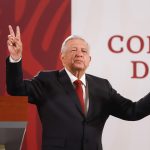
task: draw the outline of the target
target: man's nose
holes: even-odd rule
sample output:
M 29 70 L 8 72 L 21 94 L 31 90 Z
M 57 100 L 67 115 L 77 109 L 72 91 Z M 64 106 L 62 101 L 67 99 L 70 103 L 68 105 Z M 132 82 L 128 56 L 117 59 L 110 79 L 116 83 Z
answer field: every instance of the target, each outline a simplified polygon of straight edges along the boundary
M 83 55 L 82 51 L 80 50 L 78 50 L 76 54 L 78 57 L 82 57 Z

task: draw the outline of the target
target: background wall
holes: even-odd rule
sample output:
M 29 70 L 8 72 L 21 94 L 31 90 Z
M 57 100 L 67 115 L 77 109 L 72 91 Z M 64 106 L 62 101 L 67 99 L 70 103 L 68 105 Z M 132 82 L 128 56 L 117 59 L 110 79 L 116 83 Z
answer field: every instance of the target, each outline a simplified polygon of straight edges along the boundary
M 150 74 L 149 70 L 150 64 L 150 44 L 149 40 L 150 32 L 150 10 L 149 8 L 150 4 L 150 0 L 108 0 L 72 0 L 72 33 L 81 35 L 89 41 L 91 48 L 92 61 L 90 66 L 88 72 L 97 76 L 109 79 L 112 85 L 118 92 L 124 96 L 133 100 L 134 101 L 138 100 L 150 91 Z M 104 129 L 103 138 L 103 144 L 104 150 L 150 150 L 150 118 L 149 116 L 137 122 L 131 122 L 125 121 L 115 118 L 111 116 L 108 120 Z M 123 38 L 114 38 L 111 43 L 114 50 L 119 53 L 115 53 L 111 51 L 108 43 L 111 37 L 119 35 Z M 137 62 L 143 62 L 141 63 L 136 63 L 136 68 L 133 67 L 132 61 Z M 136 75 L 139 78 L 131 78 Z M 124 49 L 120 53 L 121 49 Z
M 6 45 L 8 33 L 8 24 L 12 25 L 15 30 L 16 25 L 20 25 L 23 44 L 23 66 L 24 78 L 30 78 L 37 74 L 38 70 L 49 70 L 58 69 L 62 67 L 62 66 L 59 60 L 59 53 L 62 41 L 70 34 L 71 26 L 71 0 L 0 0 L 0 95 L 7 95 L 6 91 L 5 78 L 5 60 L 8 55 L 7 44 Z M 38 116 L 36 112 L 36 106 L 29 104 L 28 116 L 29 122 L 23 145 L 23 150 L 40 150 L 41 140 L 41 127 L 40 122 Z

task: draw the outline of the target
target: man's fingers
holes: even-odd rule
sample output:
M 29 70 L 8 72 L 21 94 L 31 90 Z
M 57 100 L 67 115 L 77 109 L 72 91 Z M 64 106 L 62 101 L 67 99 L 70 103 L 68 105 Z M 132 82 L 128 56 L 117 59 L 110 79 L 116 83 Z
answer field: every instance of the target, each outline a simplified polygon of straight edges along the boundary
M 20 29 L 18 25 L 16 28 L 16 37 L 14 31 L 11 25 L 9 25 L 9 27 L 10 35 L 8 35 L 8 39 L 7 43 L 9 51 L 10 51 L 10 54 L 12 52 L 18 55 L 19 52 L 21 55 L 22 49 L 22 43 L 20 37 Z
M 8 44 L 11 45 L 15 46 L 17 42 L 18 44 L 19 40 L 15 37 L 11 36 L 13 35 L 8 35 L 8 41 L 12 44 Z
M 10 35 L 9 35 L 8 36 L 8 40 L 12 41 L 13 43 L 14 37 Z
M 15 37 L 15 34 L 11 25 L 8 26 L 9 30 L 11 36 Z
M 20 29 L 18 25 L 16 28 L 16 36 L 18 39 L 19 41 L 20 39 Z
M 7 42 L 8 46 L 12 46 L 13 45 L 11 41 L 8 40 Z
M 20 34 L 20 29 L 18 25 L 16 28 L 16 36 L 13 29 L 11 25 L 7 26 L 9 27 L 10 36 L 9 34 L 8 39 L 12 38 L 11 39 L 12 41 L 15 37 L 15 41 L 17 38 L 20 42 L 21 39 Z

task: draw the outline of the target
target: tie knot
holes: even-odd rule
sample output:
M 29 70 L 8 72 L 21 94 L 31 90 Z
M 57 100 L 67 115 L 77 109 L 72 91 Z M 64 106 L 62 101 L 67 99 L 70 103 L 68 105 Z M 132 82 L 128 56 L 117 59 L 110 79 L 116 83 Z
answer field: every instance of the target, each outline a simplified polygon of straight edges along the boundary
M 75 80 L 74 83 L 76 86 L 81 86 L 82 82 L 81 80 Z

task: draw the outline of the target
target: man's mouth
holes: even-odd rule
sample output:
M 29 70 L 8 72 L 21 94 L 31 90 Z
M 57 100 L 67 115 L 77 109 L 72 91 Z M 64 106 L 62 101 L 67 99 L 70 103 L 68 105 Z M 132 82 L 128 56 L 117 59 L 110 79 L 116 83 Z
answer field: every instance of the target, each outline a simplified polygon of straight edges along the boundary
M 83 60 L 74 60 L 74 62 L 83 62 Z

